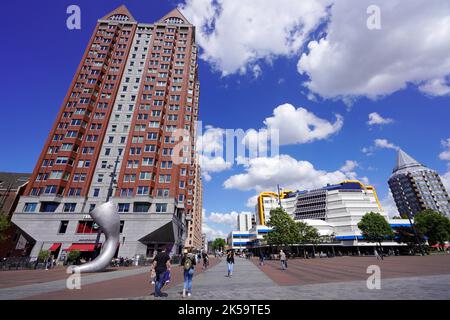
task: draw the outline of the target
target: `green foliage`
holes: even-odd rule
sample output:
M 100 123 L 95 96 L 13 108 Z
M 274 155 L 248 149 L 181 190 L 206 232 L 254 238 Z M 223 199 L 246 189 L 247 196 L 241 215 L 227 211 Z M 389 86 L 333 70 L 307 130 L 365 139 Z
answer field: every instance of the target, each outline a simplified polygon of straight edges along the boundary
M 74 262 L 79 258 L 80 254 L 81 254 L 79 250 L 72 250 L 74 251 L 70 251 L 67 257 L 67 261 L 70 262 Z
M 5 213 L 1 212 L 0 213 L 0 243 L 4 241 L 9 237 L 7 235 L 6 237 L 6 232 L 9 228 L 10 226 L 10 222 L 7 215 Z
M 440 213 L 429 209 L 417 213 L 414 217 L 414 223 L 417 230 L 428 238 L 428 243 L 431 245 L 440 244 L 444 244 L 445 242 L 450 240 L 450 220 L 446 217 Z
M 44 261 L 50 256 L 51 252 L 47 250 L 41 250 L 39 253 L 38 257 L 40 261 Z
M 413 247 L 417 244 L 417 240 L 415 236 L 414 231 L 411 227 L 398 227 L 395 229 L 396 233 L 396 241 L 399 243 L 404 243 L 408 245 L 409 247 Z M 419 239 L 423 244 L 423 237 L 419 235 Z
M 320 234 L 316 228 L 309 225 L 301 221 L 300 222 L 296 222 L 298 226 L 299 231 L 299 235 L 297 243 L 304 244 L 308 243 L 313 245 L 318 244 L 321 240 Z
M 212 249 L 215 250 L 223 250 L 226 245 L 226 241 L 223 239 L 221 238 L 217 238 L 213 241 L 212 245 Z
M 270 227 L 272 227 L 272 231 L 267 234 L 265 237 L 269 245 L 286 246 L 297 244 L 304 244 L 308 243 L 317 244 L 320 240 L 320 236 L 317 229 L 301 221 L 299 222 L 294 221 L 282 208 L 272 209 L 270 213 L 270 218 L 267 224 Z
M 358 228 L 360 229 L 363 236 L 368 242 L 378 242 L 381 246 L 381 243 L 384 239 L 395 236 L 394 235 L 393 231 L 388 222 L 385 218 L 378 213 L 372 212 L 368 212 L 363 216 L 361 220 L 358 224 Z
M 297 243 L 299 239 L 299 233 L 300 231 L 299 226 L 282 208 L 277 208 L 270 211 L 270 218 L 267 224 L 270 228 L 271 226 L 273 230 L 266 235 L 266 239 L 269 245 L 285 246 Z

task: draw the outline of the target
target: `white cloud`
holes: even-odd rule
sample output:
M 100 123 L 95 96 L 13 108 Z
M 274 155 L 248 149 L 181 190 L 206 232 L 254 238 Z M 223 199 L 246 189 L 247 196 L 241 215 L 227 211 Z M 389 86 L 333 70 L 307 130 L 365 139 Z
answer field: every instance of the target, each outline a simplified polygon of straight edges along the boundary
M 304 0 L 300 1 L 284 0 L 244 0 L 238 1 L 214 0 L 187 0 L 178 7 L 190 22 L 197 26 L 197 42 L 203 50 L 201 58 L 207 61 L 224 76 L 235 73 L 245 73 L 261 59 L 269 62 L 278 56 L 290 56 L 298 53 L 300 49 L 307 39 L 310 32 L 314 30 L 327 15 L 327 7 L 332 0 Z
M 351 160 L 346 160 L 345 164 L 340 168 L 341 171 L 346 172 L 350 172 L 352 171 L 360 165 L 355 161 Z
M 213 157 L 211 158 L 200 154 L 199 157 L 199 161 L 202 173 L 203 178 L 207 181 L 210 181 L 212 177 L 211 177 L 210 173 L 216 173 L 231 169 L 232 165 L 232 163 L 228 162 L 225 161 L 223 157 L 219 156 Z
M 196 146 L 198 154 L 198 158 L 200 166 L 202 171 L 202 175 L 206 182 L 212 179 L 210 173 L 216 173 L 224 171 L 229 169 L 232 167 L 232 163 L 226 161 L 223 157 L 223 145 L 225 130 L 220 128 L 216 128 L 211 126 L 205 126 L 205 132 L 197 137 Z
M 394 120 L 389 118 L 383 118 L 382 116 L 375 112 L 369 114 L 369 118 L 368 125 L 380 125 L 389 124 L 394 122 Z
M 254 79 L 258 79 L 262 74 L 262 70 L 260 66 L 256 64 L 252 68 L 253 77 Z
M 353 99 L 359 96 L 365 96 L 372 98 L 387 95 L 405 88 L 410 84 L 418 85 L 421 91 L 431 95 L 450 95 L 450 87 L 446 79 L 450 73 L 450 2 L 446 0 L 427 1 L 423 0 L 339 0 L 335 0 L 331 10 L 330 21 L 322 38 L 308 43 L 309 52 L 303 53 L 298 64 L 298 71 L 310 78 L 304 85 L 311 91 L 325 98 L 340 98 Z M 381 10 L 381 30 L 370 30 L 365 26 L 369 16 L 366 12 L 367 6 L 377 4 Z
M 242 135 L 238 135 L 238 144 L 243 144 L 247 150 L 251 149 L 249 153 L 249 158 L 267 156 L 269 152 L 271 156 L 278 155 L 278 149 L 279 145 L 310 143 L 311 142 L 328 138 L 332 135 L 338 133 L 341 129 L 343 125 L 343 116 L 336 114 L 336 120 L 334 123 L 316 116 L 316 115 L 304 108 L 296 108 L 292 105 L 287 103 L 276 107 L 273 111 L 273 115 L 264 120 L 264 127 L 258 130 L 250 129 L 245 132 L 241 129 L 234 130 L 235 133 L 242 132 Z M 228 131 L 224 129 L 210 126 L 206 126 L 204 133 L 198 136 L 196 145 L 203 177 L 207 181 L 211 180 L 211 173 L 221 172 L 232 168 L 233 163 L 235 159 L 224 159 L 224 144 L 230 142 L 225 140 Z M 248 162 L 248 158 L 243 158 L 244 155 L 237 154 L 237 164 L 243 164 Z
M 336 114 L 336 121 L 333 123 L 318 117 L 314 114 L 303 107 L 297 108 L 290 104 L 286 103 L 275 108 L 273 112 L 273 116 L 267 118 L 263 121 L 267 130 L 279 130 L 280 145 L 308 143 L 317 140 L 325 139 L 338 132 L 339 132 L 343 125 L 343 116 Z
M 197 151 L 206 154 L 213 155 L 222 154 L 223 148 L 223 139 L 225 131 L 223 129 L 210 126 L 205 126 L 205 130 L 202 134 L 197 137 L 196 146 Z
M 255 207 L 257 204 L 258 194 L 257 194 L 253 196 L 248 199 L 246 203 L 246 207 L 251 208 L 255 208 Z
M 400 216 L 391 192 L 389 191 L 388 195 L 383 199 L 381 201 L 381 205 L 383 209 L 389 217 Z
M 439 154 L 439 158 L 442 160 L 445 160 L 450 161 L 450 138 L 446 139 L 448 140 L 442 140 L 441 142 L 443 146 L 444 147 L 448 149 L 444 151 Z
M 204 223 L 202 225 L 202 233 L 205 233 L 208 241 L 211 241 L 217 238 L 221 238 L 225 239 L 227 238 L 227 234 L 225 234 L 222 230 L 215 228 L 209 226 L 208 224 Z
M 274 190 L 279 183 L 282 187 L 295 190 L 299 188 L 308 189 L 320 188 L 328 184 L 338 183 L 347 179 L 352 179 L 356 177 L 353 171 L 345 172 L 339 170 L 332 172 L 314 169 L 314 165 L 307 161 L 299 161 L 288 155 L 282 155 L 274 157 L 263 157 L 251 159 L 245 167 L 245 173 L 234 175 L 228 178 L 224 183 L 225 189 L 235 189 L 247 191 L 252 190 L 259 192 L 266 190 Z
M 397 150 L 400 148 L 397 146 L 385 139 L 375 139 L 374 142 L 375 146 L 379 148 L 384 148 Z
M 432 96 L 440 96 L 449 95 L 450 93 L 450 86 L 447 82 L 445 78 L 440 78 L 438 79 L 430 80 L 419 87 L 419 90 Z
M 390 149 L 399 150 L 399 147 L 394 144 L 390 142 L 386 139 L 375 139 L 374 141 L 374 145 L 372 146 L 362 148 L 361 150 L 365 155 L 369 156 L 373 155 L 376 149 Z
M 233 212 L 225 213 L 216 213 L 214 212 L 209 215 L 205 220 L 212 223 L 225 225 L 230 226 L 233 228 L 237 228 L 237 218 L 239 214 L 252 214 L 251 212 L 245 211 L 240 212 L 232 211 Z

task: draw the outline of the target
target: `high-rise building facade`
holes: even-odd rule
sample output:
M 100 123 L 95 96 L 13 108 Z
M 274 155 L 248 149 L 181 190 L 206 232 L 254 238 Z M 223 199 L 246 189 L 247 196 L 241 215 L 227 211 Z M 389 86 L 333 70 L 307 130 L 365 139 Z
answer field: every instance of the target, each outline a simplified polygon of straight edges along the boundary
M 40 250 L 51 249 L 56 257 L 76 248 L 88 255 L 91 250 L 97 231 L 88 213 L 109 199 L 117 204 L 121 219 L 121 241 L 118 247 L 118 255 L 125 257 L 152 255 L 157 248 L 163 247 L 170 252 L 179 252 L 186 242 L 187 232 L 191 229 L 192 246 L 201 246 L 201 186 L 200 171 L 195 154 L 195 123 L 198 117 L 199 99 L 199 86 L 197 64 L 197 47 L 195 43 L 195 28 L 176 8 L 154 24 L 138 23 L 125 7 L 121 6 L 98 21 L 96 26 L 29 183 L 13 217 L 14 222 L 37 241 L 31 255 L 36 256 Z
M 398 152 L 397 163 L 390 178 L 389 177 L 388 183 L 397 207 L 398 211 L 401 215 L 413 216 L 418 212 L 427 209 L 432 209 L 450 217 L 450 198 L 439 176 L 436 171 L 432 170 L 421 164 L 400 149 Z

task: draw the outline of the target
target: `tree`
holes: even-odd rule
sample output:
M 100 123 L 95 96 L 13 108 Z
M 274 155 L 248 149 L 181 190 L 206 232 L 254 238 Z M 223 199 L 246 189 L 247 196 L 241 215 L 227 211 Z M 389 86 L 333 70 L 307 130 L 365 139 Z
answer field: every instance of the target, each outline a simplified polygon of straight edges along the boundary
M 42 250 L 39 252 L 38 259 L 41 261 L 45 262 L 48 258 L 50 256 L 51 252 L 47 250 Z
M 443 245 L 446 241 L 450 240 L 450 220 L 441 213 L 428 209 L 422 211 L 415 214 L 414 219 L 414 224 L 419 232 L 424 235 L 428 238 L 428 243 L 431 245 L 439 244 Z
M 298 232 L 299 235 L 297 243 L 308 244 L 312 244 L 313 246 L 313 256 L 315 256 L 315 245 L 317 245 L 320 241 L 320 235 L 317 229 L 305 223 L 306 222 L 298 221 L 300 222 L 296 222 L 298 226 L 299 234 Z
M 215 250 L 223 250 L 223 249 L 226 245 L 226 241 L 222 238 L 217 238 L 213 241 L 212 245 L 212 249 Z
M 270 245 L 282 246 L 286 246 L 298 243 L 301 241 L 300 236 L 300 224 L 296 222 L 281 208 L 277 208 L 270 211 L 270 217 L 267 225 L 273 229 L 264 237 Z
M 361 220 L 358 224 L 358 228 L 360 229 L 363 236 L 368 242 L 374 242 L 379 244 L 381 251 L 382 249 L 381 242 L 385 239 L 391 237 L 391 239 L 394 235 L 393 231 L 388 222 L 385 218 L 378 213 L 372 212 L 368 212 L 363 216 Z
M 70 251 L 67 257 L 67 261 L 70 263 L 75 263 L 80 256 L 81 254 L 82 253 L 78 250 L 72 250 L 74 251 Z
M 5 241 L 8 237 L 6 234 L 6 232 L 9 228 L 10 226 L 10 222 L 7 215 L 2 212 L 0 212 L 0 243 Z
M 416 246 L 417 242 L 416 236 L 415 236 L 413 228 L 411 226 L 407 227 L 405 226 L 401 226 L 403 227 L 399 227 L 395 228 L 395 233 L 396 237 L 395 238 L 396 242 L 400 243 L 404 243 L 408 245 L 408 247 L 413 248 Z M 418 238 L 421 243 L 423 243 L 423 237 L 419 233 Z

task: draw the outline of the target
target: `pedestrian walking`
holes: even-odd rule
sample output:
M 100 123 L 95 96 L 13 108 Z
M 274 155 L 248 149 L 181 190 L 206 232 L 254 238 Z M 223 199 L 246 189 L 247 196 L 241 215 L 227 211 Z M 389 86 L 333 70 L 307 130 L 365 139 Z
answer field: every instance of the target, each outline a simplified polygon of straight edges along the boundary
M 261 250 L 260 252 L 259 257 L 260 266 L 263 266 L 264 264 L 264 257 L 265 259 L 264 254 Z
M 286 255 L 284 251 L 282 250 L 280 250 L 280 258 L 281 266 L 282 270 L 285 270 L 287 266 L 286 265 Z
M 155 289 L 154 296 L 157 297 L 167 296 L 167 294 L 162 295 L 161 291 L 165 283 L 166 277 L 166 271 L 170 271 L 171 267 L 170 258 L 168 254 L 160 249 L 158 249 L 158 252 L 154 259 L 152 266 L 153 270 L 154 270 L 156 275 L 155 280 Z
M 233 250 L 229 250 L 227 253 L 227 259 L 226 257 L 228 271 L 228 275 L 226 276 L 230 277 L 232 276 L 234 263 L 235 263 L 234 258 L 234 252 Z
M 183 268 L 184 280 L 183 292 L 182 293 L 183 298 L 187 296 L 190 297 L 192 294 L 192 281 L 195 269 L 196 261 L 196 257 L 192 254 L 189 253 L 187 249 L 185 249 L 183 253 L 184 253 L 180 264 Z
M 377 260 L 383 260 L 383 256 L 379 254 L 377 250 L 376 249 L 375 247 L 374 251 L 375 257 L 376 255 Z
M 208 267 L 209 263 L 209 259 L 207 254 L 204 250 L 202 253 L 203 265 L 203 269 L 206 269 Z

